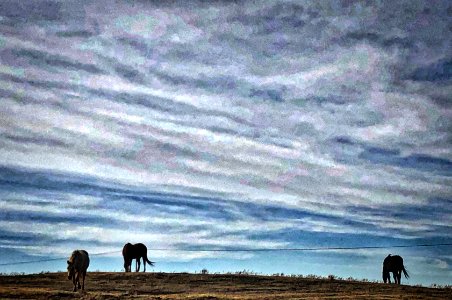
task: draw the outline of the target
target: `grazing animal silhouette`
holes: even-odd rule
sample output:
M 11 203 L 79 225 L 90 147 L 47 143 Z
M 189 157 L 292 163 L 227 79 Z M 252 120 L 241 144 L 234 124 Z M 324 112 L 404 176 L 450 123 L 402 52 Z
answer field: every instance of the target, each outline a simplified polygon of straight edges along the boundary
M 393 277 L 396 284 L 401 284 L 401 277 L 402 271 L 405 277 L 405 278 L 409 278 L 409 275 L 403 264 L 403 259 L 401 256 L 397 255 L 393 256 L 390 254 L 384 259 L 383 266 L 383 279 L 384 283 L 388 282 L 391 283 L 390 276 L 390 272 L 394 273 L 393 274 Z
M 136 261 L 136 272 L 139 272 L 140 268 L 140 259 L 143 258 L 144 270 L 143 272 L 147 271 L 146 270 L 146 262 L 152 266 L 154 265 L 154 262 L 148 260 L 147 255 L 147 248 L 144 244 L 140 243 L 138 243 L 133 245 L 130 243 L 128 243 L 124 245 L 122 253 L 124 258 L 124 266 L 125 272 L 131 272 L 131 264 L 133 259 L 137 260 Z
M 86 274 L 90 262 L 88 253 L 84 250 L 73 250 L 71 257 L 67 261 L 68 267 L 67 265 L 68 279 L 72 280 L 74 287 L 73 291 L 75 292 L 78 288 L 84 290 L 84 286 Z M 82 286 L 80 283 L 80 275 L 82 278 Z

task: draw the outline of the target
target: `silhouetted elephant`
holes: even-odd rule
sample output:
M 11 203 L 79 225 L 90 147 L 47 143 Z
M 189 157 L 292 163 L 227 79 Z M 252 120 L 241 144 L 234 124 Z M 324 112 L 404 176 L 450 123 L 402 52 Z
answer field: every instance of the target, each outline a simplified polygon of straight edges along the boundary
M 403 272 L 405 278 L 409 278 L 409 275 L 403 264 L 403 259 L 402 257 L 397 255 L 393 256 L 392 257 L 390 253 L 384 260 L 383 265 L 383 279 L 384 283 L 388 282 L 391 283 L 390 276 L 390 272 L 394 273 L 393 274 L 393 277 L 396 284 L 401 284 L 401 273 Z
M 144 244 L 140 243 L 139 243 L 132 245 L 131 243 L 127 243 L 123 248 L 122 255 L 123 253 L 124 261 L 124 266 L 125 272 L 131 272 L 131 264 L 133 259 L 136 259 L 136 272 L 138 272 L 140 268 L 140 259 L 143 258 L 144 270 L 145 273 L 146 269 L 146 262 L 150 264 L 152 267 L 154 262 L 148 260 L 147 255 L 147 248 Z

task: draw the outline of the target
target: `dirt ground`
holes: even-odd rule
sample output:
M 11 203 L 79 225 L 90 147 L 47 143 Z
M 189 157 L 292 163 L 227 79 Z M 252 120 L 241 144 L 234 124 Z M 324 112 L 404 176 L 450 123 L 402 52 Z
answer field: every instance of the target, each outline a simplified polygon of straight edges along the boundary
M 390 285 L 386 284 L 320 279 L 297 278 L 273 276 L 233 275 L 170 273 L 120 273 L 90 272 L 87 276 L 84 292 L 72 292 L 72 284 L 67 278 L 65 273 L 54 273 L 16 276 L 0 276 L 0 299 L 167 299 L 201 299 L 205 300 L 224 299 L 376 299 L 452 299 L 452 289 L 446 289 Z

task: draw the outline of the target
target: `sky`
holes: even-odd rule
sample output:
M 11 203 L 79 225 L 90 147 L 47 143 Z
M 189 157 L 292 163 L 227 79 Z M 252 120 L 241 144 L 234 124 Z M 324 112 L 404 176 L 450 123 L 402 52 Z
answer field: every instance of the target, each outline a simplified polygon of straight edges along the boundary
M 451 32 L 452 4 L 448 1 L 33 1 L 0 1 L 0 264 L 0 272 L 32 272 L 64 270 L 66 260 L 15 265 L 9 263 L 66 257 L 75 249 L 85 249 L 92 255 L 90 270 L 119 271 L 123 268 L 120 251 L 126 242 L 147 244 L 149 258 L 157 264 L 148 270 L 170 272 L 198 272 L 205 267 L 211 272 L 251 271 L 266 274 L 276 273 L 364 278 L 380 281 L 382 261 L 389 253 L 402 255 L 411 277 L 402 284 L 452 284 L 452 246 L 393 248 L 389 246 L 452 243 L 452 73 Z M 199 249 L 246 249 L 364 247 L 383 247 L 375 249 L 300 251 L 228 252 L 204 252 Z

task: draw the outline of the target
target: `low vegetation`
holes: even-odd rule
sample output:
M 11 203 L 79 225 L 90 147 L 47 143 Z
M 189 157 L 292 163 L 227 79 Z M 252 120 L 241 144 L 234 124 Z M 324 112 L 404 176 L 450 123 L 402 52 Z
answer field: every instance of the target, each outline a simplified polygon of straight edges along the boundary
M 0 275 L 0 299 L 161 299 L 201 299 L 205 300 L 224 299 L 243 299 L 247 300 L 262 299 L 372 299 L 452 299 L 452 289 L 448 287 L 440 287 L 430 288 L 417 286 L 393 285 L 371 282 L 365 282 L 351 278 L 344 279 L 331 275 L 324 278 L 314 275 L 303 276 L 290 274 L 259 275 L 246 270 L 234 273 L 222 274 L 211 274 L 205 269 L 196 274 L 182 273 L 153 273 L 89 272 L 86 279 L 85 291 L 72 292 L 72 284 L 67 278 L 67 274 L 62 272 L 54 273 L 43 272 L 39 274 L 27 275 L 16 274 L 10 275 Z

